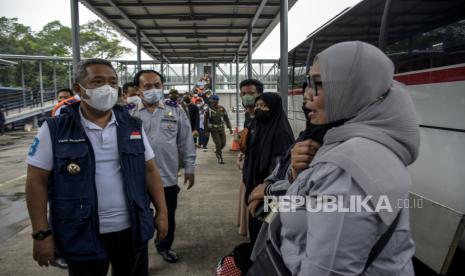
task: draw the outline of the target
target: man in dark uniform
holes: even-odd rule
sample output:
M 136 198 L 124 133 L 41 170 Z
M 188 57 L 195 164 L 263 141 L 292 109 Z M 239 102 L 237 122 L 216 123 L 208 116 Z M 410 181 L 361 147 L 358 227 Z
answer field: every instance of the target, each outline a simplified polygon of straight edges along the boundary
M 214 142 L 216 147 L 215 153 L 219 164 L 225 164 L 222 156 L 222 150 L 226 144 L 226 137 L 224 125 L 225 123 L 231 134 L 233 133 L 230 121 L 226 110 L 223 106 L 219 105 L 219 96 L 213 94 L 210 99 L 211 106 L 208 111 L 205 115 L 205 129 L 207 133 L 211 133 Z

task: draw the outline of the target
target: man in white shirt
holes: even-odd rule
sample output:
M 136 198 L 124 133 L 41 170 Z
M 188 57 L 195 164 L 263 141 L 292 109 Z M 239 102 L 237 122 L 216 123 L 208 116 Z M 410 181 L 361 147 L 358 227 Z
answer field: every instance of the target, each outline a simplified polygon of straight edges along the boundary
M 82 101 L 71 105 L 59 116 L 48 120 L 43 124 L 28 153 L 28 168 L 26 188 L 26 199 L 33 230 L 33 257 L 41 266 L 55 263 L 55 251 L 68 262 L 70 275 L 106 275 L 111 262 L 113 275 L 148 275 L 148 261 L 147 242 L 153 235 L 155 225 L 158 231 L 157 239 L 165 238 L 167 231 L 167 210 L 160 176 L 154 160 L 154 155 L 140 122 L 132 117 L 120 107 L 115 105 L 117 98 L 117 76 L 110 62 L 100 59 L 88 59 L 80 62 L 76 72 L 76 84 L 72 87 L 81 96 Z M 150 200 L 158 211 L 154 219 L 150 208 Z M 48 220 L 47 218 L 47 201 L 50 207 Z

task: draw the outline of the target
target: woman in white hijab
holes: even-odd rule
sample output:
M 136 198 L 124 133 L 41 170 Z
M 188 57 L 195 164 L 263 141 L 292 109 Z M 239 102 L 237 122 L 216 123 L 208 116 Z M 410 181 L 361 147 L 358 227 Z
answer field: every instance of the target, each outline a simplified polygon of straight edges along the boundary
M 410 236 L 409 211 L 397 205 L 407 199 L 411 179 L 406 167 L 417 159 L 419 144 L 419 131 L 412 101 L 403 85 L 393 80 L 394 67 L 389 58 L 374 46 L 359 41 L 336 44 L 318 54 L 309 73 L 312 96 L 306 107 L 312 110 L 309 115 L 312 124 L 326 124 L 340 120 L 349 120 L 341 126 L 330 129 L 325 136 L 323 145 L 317 152 L 308 169 L 299 172 L 293 171 L 294 180 L 286 195 L 308 196 L 315 211 L 319 207 L 314 203 L 323 196 L 334 196 L 340 205 L 351 209 L 328 212 L 311 212 L 306 208 L 298 208 L 296 212 L 280 212 L 280 219 L 279 246 L 285 265 L 293 275 L 327 276 L 332 275 L 414 275 L 411 259 L 414 254 L 414 244 Z M 392 235 L 373 262 L 368 260 L 373 248 L 392 224 Z M 362 203 L 360 210 L 352 209 L 351 201 L 358 198 L 359 202 L 365 200 L 366 209 Z

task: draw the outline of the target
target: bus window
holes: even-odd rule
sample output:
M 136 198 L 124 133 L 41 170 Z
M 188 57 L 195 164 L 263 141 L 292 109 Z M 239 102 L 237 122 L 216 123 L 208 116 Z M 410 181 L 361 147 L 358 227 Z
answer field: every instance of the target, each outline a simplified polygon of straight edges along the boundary
M 396 65 L 396 73 L 400 73 L 446 66 L 463 63 L 465 63 L 465 19 L 460 21 L 439 27 L 435 29 L 419 34 L 415 35 L 411 38 L 396 42 L 388 46 L 386 51 Z M 410 44 L 408 39 L 411 39 Z

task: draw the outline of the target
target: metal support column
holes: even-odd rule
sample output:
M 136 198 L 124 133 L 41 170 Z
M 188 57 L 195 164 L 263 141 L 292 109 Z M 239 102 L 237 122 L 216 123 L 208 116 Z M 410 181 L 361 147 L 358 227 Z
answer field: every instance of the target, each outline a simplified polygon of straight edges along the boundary
M 388 41 L 388 31 L 389 19 L 391 3 L 391 0 L 386 0 L 385 5 L 383 12 L 381 24 L 380 29 L 379 41 L 378 42 L 378 47 L 384 52 L 386 48 Z
M 137 55 L 137 68 L 139 72 L 142 68 L 141 67 L 141 37 L 140 30 L 137 26 L 136 31 L 136 37 Z
M 250 79 L 253 77 L 252 64 L 252 54 L 253 40 L 252 33 L 253 29 L 252 26 L 249 26 L 248 31 L 248 50 L 247 69 L 247 78 Z
M 22 91 L 23 103 L 23 107 L 25 107 L 27 106 L 26 97 L 25 84 L 24 67 L 23 62 L 22 60 L 20 64 L 21 68 L 21 77 Z
M 191 84 L 191 64 L 189 61 L 188 66 L 188 91 L 190 92 L 192 91 Z
M 312 61 L 310 60 L 313 49 L 314 41 L 314 39 L 312 39 L 310 43 L 310 45 L 307 53 L 306 62 L 306 67 L 305 74 L 308 74 L 310 68 L 312 63 Z
M 79 34 L 80 30 L 79 23 L 79 0 L 70 0 L 71 14 L 71 26 L 72 26 L 71 30 L 72 34 L 72 48 L 73 68 L 73 72 L 76 72 L 77 66 L 80 60 L 80 38 Z
M 56 63 L 57 62 L 53 61 L 53 76 L 54 90 L 55 94 L 57 91 L 57 83 L 56 68 Z
M 42 67 L 42 61 L 39 61 L 39 76 L 40 92 L 40 106 L 43 107 L 44 98 L 43 95 L 43 84 Z
M 286 114 L 288 113 L 288 0 L 280 0 L 280 80 L 279 78 L 280 83 L 280 87 L 279 91 L 281 95 L 282 100 L 283 108 Z
M 128 67 L 127 69 L 128 65 L 128 64 L 126 61 L 125 66 L 125 81 L 127 84 L 128 80 L 128 69 L 127 71 Z
M 232 61 L 230 64 L 229 77 L 229 81 L 227 82 L 231 83 L 233 79 L 232 70 Z M 230 84 L 228 84 L 227 89 L 230 89 L 230 87 L 231 89 Z
M 160 58 L 160 73 L 163 77 L 164 73 L 164 61 L 161 55 Z
M 211 76 L 212 80 L 211 81 L 211 85 L 212 93 L 215 94 L 216 94 L 216 63 L 214 60 L 212 63 L 212 69 Z
M 163 79 L 164 77 L 164 63 L 163 56 L 160 52 L 160 62 L 161 60 L 160 69 L 160 73 Z M 161 87 L 163 87 L 162 90 L 163 88 L 163 92 L 164 94 L 164 85 Z
M 236 128 L 239 129 L 240 122 L 239 109 L 240 94 L 239 87 L 240 82 L 239 73 L 239 57 L 238 53 L 235 60 L 236 64 Z
M 182 77 L 181 78 L 183 83 L 184 83 L 186 79 L 185 74 L 185 64 L 183 63 L 181 64 L 182 68 Z
M 68 76 L 69 88 L 72 89 L 73 82 L 72 73 L 72 67 L 71 62 L 68 62 Z

